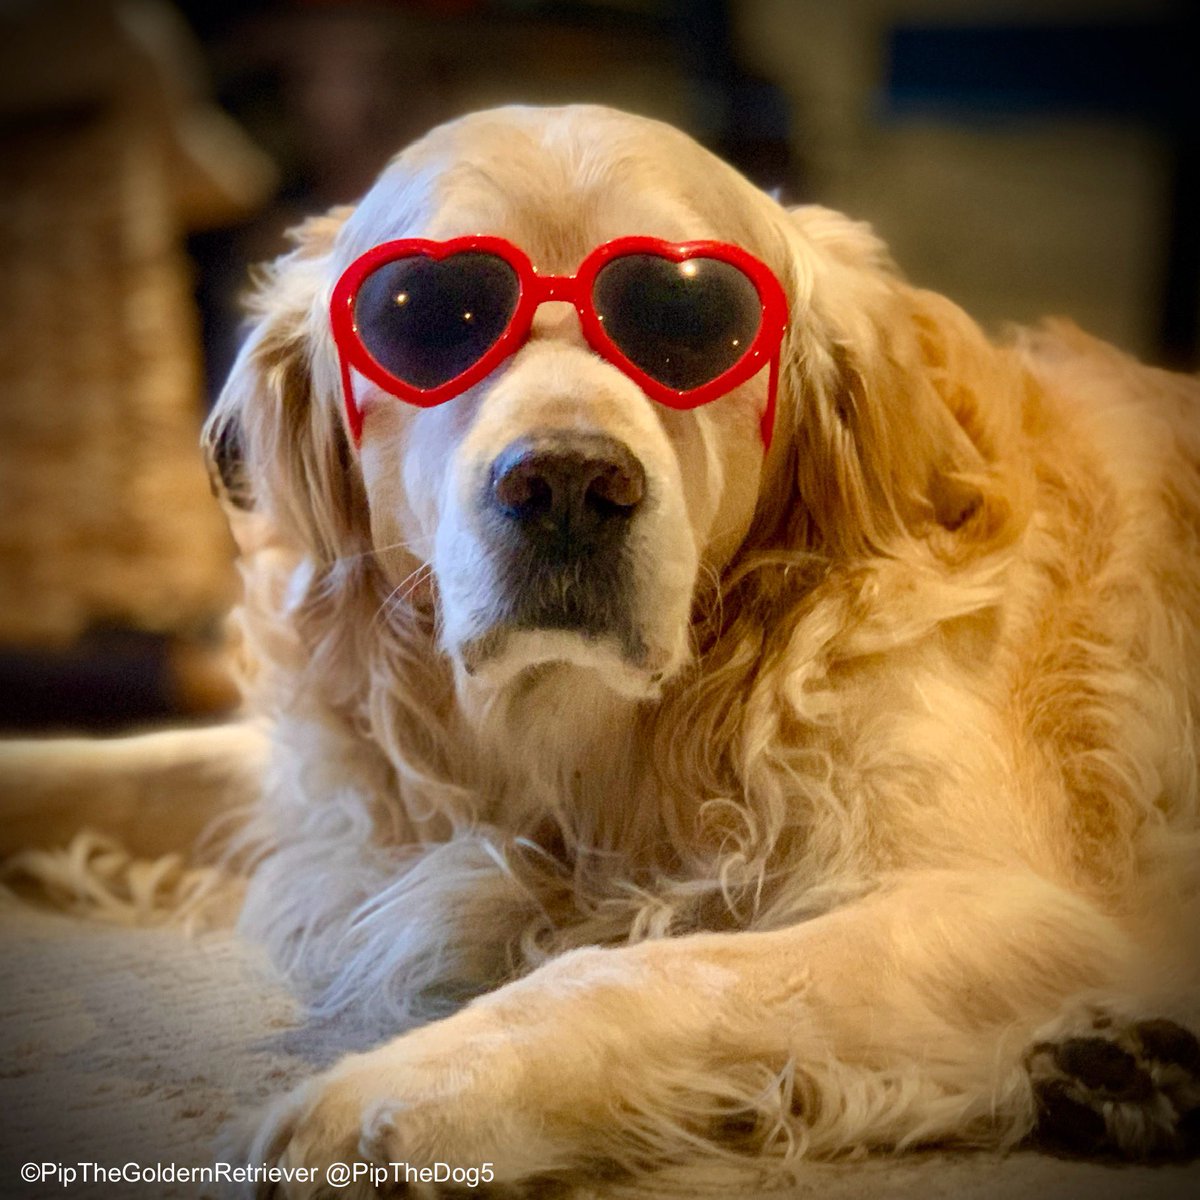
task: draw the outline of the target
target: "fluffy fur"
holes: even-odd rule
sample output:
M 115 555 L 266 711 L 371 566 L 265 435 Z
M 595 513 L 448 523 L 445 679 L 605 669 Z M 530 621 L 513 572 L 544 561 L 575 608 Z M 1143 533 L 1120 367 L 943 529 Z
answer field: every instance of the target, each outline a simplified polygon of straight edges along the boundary
M 250 335 L 208 430 L 211 447 L 237 448 L 246 595 L 241 614 L 256 706 L 273 720 L 263 800 L 241 846 L 251 869 L 243 921 L 321 1012 L 365 1012 L 399 1036 L 314 1080 L 262 1118 L 247 1150 L 254 1160 L 491 1163 L 500 1183 L 615 1164 L 636 1171 L 699 1155 L 744 1155 L 781 1169 L 802 1156 L 941 1140 L 1012 1143 L 1034 1128 L 1038 1105 L 1029 1048 L 1188 1009 L 1197 996 L 1197 706 L 1200 701 L 1200 385 L 1137 363 L 1062 321 L 995 345 L 950 301 L 905 284 L 868 228 L 816 206 L 786 211 L 680 134 L 656 123 L 594 108 L 486 112 L 440 128 L 396 158 L 361 203 L 303 225 L 294 248 L 259 279 Z M 336 276 L 360 252 L 393 236 L 507 235 L 545 269 L 569 272 L 598 241 L 628 233 L 735 241 L 766 261 L 786 286 L 791 310 L 775 439 L 765 460 L 756 429 L 766 378 L 691 414 L 661 410 L 583 345 L 574 315 L 546 305 L 528 345 L 484 383 L 444 407 L 422 412 L 365 389 L 362 453 L 346 437 L 326 308 Z M 470 657 L 504 583 L 469 503 L 482 470 L 513 436 L 550 427 L 617 437 L 644 461 L 654 504 L 633 528 L 631 590 L 647 649 L 643 659 L 563 630 L 509 636 L 482 665 Z M 1156 1114 L 1113 1100 L 1103 1143 L 1136 1154 L 1179 1149 L 1175 1121 L 1193 1101 L 1177 1096 Z

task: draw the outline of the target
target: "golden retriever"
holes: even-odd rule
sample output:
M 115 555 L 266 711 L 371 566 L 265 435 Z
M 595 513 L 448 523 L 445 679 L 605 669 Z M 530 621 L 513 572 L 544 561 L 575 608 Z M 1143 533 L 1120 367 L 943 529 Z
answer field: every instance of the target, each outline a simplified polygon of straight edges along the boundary
M 951 301 L 905 284 L 868 228 L 818 206 L 786 210 L 680 133 L 648 119 L 586 106 L 485 112 L 440 127 L 392 160 L 361 203 L 308 222 L 257 285 L 252 328 L 207 432 L 244 545 L 243 629 L 253 705 L 272 722 L 259 804 L 242 843 L 252 856 L 243 920 L 318 1011 L 367 1013 L 396 1030 L 393 1039 L 314 1078 L 260 1119 L 245 1153 L 292 1176 L 262 1189 L 320 1196 L 328 1162 L 359 1163 L 350 1194 L 375 1194 L 440 1161 L 496 1184 L 732 1154 L 782 1169 L 801 1157 L 940 1141 L 1009 1145 L 1031 1133 L 1074 1151 L 1152 1157 L 1195 1153 L 1200 1132 L 1200 1045 L 1184 1025 L 1200 993 L 1197 738 L 1200 694 L 1200 383 L 1138 364 L 1062 321 L 994 343 Z M 407 403 L 342 364 L 330 325 L 331 292 L 351 262 L 392 239 L 507 238 L 546 274 L 565 276 L 611 238 L 732 243 L 766 266 L 787 294 L 776 412 L 764 438 L 767 366 L 695 409 L 662 405 L 588 340 L 571 305 L 548 298 L 522 341 L 484 377 L 445 404 Z M 495 507 L 516 452 L 518 501 L 567 477 L 594 525 L 550 542 Z

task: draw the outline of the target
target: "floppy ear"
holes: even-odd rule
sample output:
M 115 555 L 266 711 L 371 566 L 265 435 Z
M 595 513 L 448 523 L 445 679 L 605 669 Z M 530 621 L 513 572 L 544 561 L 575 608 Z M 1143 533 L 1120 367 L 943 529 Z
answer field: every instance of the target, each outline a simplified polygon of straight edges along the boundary
M 1015 536 L 1028 506 L 1018 444 L 1023 399 L 1030 383 L 1014 354 L 992 345 L 968 316 L 945 298 L 906 286 L 893 271 L 882 244 L 867 227 L 820 207 L 804 207 L 790 213 L 795 293 L 787 373 L 792 399 L 796 483 L 815 538 L 834 554 L 857 555 L 894 546 L 900 537 L 925 537 L 944 556 L 961 557 Z
M 327 400 L 339 393 L 331 353 L 321 353 L 328 336 L 325 307 L 328 259 L 334 237 L 350 210 L 345 207 L 308 221 L 290 234 L 297 247 L 261 272 L 248 305 L 252 317 L 249 332 L 204 431 L 204 445 L 217 491 L 229 505 L 264 515 L 283 542 L 323 563 L 355 551 L 364 536 L 361 482 L 342 424 L 340 406 Z

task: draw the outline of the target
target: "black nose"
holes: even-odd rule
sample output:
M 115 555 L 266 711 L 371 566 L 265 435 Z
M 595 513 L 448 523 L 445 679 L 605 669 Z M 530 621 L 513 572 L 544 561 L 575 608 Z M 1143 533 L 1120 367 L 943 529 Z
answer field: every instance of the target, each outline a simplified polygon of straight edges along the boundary
M 558 433 L 520 439 L 509 445 L 494 461 L 491 477 L 491 497 L 496 508 L 506 517 L 519 523 L 524 533 L 553 542 L 569 543 L 580 548 L 593 541 L 623 529 L 644 499 L 646 479 L 643 466 L 625 445 L 606 435 Z

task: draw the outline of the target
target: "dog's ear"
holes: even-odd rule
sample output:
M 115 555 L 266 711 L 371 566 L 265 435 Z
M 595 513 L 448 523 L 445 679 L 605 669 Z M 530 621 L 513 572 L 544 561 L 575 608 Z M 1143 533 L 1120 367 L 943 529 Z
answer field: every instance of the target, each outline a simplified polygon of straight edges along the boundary
M 961 557 L 1014 536 L 1027 506 L 1018 449 L 1022 405 L 1029 382 L 1014 355 L 991 344 L 975 323 L 947 299 L 906 286 L 894 272 L 882 243 L 864 226 L 823 208 L 805 207 L 791 212 L 793 308 L 786 377 L 791 396 L 796 482 L 814 537 L 832 552 L 853 555 L 893 547 L 898 537 L 925 537 L 943 554 Z
M 351 210 L 338 208 L 328 215 L 309 220 L 291 234 L 296 247 L 261 272 L 248 304 L 251 317 L 249 332 L 205 428 L 204 445 L 217 492 L 230 505 L 262 514 L 285 542 L 326 562 L 346 553 L 361 536 L 363 506 L 359 482 L 337 404 L 328 401 L 338 394 L 332 355 L 322 343 L 329 338 L 325 308 L 329 256 L 335 234 Z

